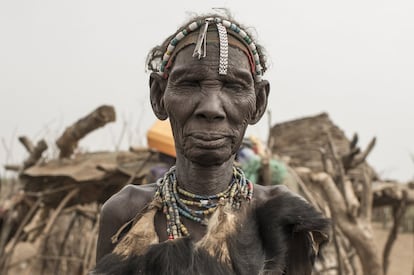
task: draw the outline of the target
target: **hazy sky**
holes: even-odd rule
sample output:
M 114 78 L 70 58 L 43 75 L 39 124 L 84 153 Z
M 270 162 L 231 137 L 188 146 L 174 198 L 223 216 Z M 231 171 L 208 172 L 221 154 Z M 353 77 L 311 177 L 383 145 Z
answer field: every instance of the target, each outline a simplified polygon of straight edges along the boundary
M 35 141 L 46 137 L 51 148 L 49 154 L 54 154 L 53 142 L 67 126 L 102 104 L 115 105 L 118 117 L 116 122 L 93 133 L 80 142 L 80 146 L 88 150 L 126 149 L 130 145 L 146 145 L 143 135 L 155 119 L 148 102 L 148 76 L 143 69 L 147 52 L 188 19 L 192 12 L 209 12 L 212 7 L 229 7 L 234 17 L 248 26 L 253 26 L 259 42 L 266 48 L 272 66 L 265 76 L 271 83 L 271 95 L 269 105 L 274 123 L 327 111 L 335 123 L 344 130 L 348 138 L 357 131 L 361 138 L 361 144 L 364 148 L 373 136 L 377 136 L 377 145 L 368 160 L 382 176 L 394 178 L 404 181 L 414 177 L 414 164 L 409 154 L 414 152 L 414 2 L 408 0 L 292 1 L 116 1 L 0 0 L 0 164 L 20 162 L 27 154 L 17 140 L 18 135 L 26 135 Z M 267 139 L 267 122 L 264 118 L 259 124 L 249 131 Z

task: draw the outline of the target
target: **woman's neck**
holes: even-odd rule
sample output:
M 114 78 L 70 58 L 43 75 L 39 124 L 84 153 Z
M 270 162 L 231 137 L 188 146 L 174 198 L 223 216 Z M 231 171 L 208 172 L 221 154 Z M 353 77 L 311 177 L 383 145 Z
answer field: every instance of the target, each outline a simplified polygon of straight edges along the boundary
M 212 195 L 224 191 L 230 183 L 233 173 L 233 168 L 234 156 L 224 163 L 219 165 L 209 166 L 203 166 L 196 163 L 192 162 L 184 157 L 177 156 L 176 167 L 176 173 L 178 185 L 187 191 L 195 194 Z

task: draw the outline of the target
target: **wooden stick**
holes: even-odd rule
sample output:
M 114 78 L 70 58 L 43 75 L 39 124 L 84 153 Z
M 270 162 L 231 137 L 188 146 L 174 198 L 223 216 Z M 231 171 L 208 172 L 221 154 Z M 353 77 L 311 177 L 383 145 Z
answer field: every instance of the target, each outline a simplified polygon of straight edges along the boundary
M 349 204 L 347 200 L 346 199 L 345 186 L 345 182 L 346 178 L 344 168 L 342 162 L 339 157 L 332 139 L 332 138 L 328 131 L 326 134 L 328 139 L 328 144 L 332 154 L 335 162 L 335 166 L 336 166 L 339 172 L 339 182 L 337 182 L 337 184 L 342 195 L 345 199 L 344 201 L 347 209 L 349 210 Z
M 332 231 L 334 243 L 335 253 L 336 251 L 337 265 L 338 263 L 337 270 L 337 274 L 340 275 L 344 274 L 344 266 L 343 268 L 344 263 L 343 262 L 338 240 L 335 227 L 336 227 L 335 222 L 335 217 L 333 217 L 331 218 L 332 222 Z
M 79 188 L 78 188 L 71 190 L 63 199 L 55 210 L 49 218 L 49 219 L 45 227 L 35 242 L 35 246 L 37 247 L 38 251 L 36 258 L 45 258 L 42 255 L 46 247 L 46 241 L 53 227 L 56 223 L 56 221 L 62 211 L 72 198 L 79 193 Z M 45 267 L 45 263 L 42 266 L 42 271 L 44 271 Z
M 5 170 L 7 170 L 15 172 L 19 172 L 22 168 L 22 166 L 20 165 L 7 164 L 5 165 L 4 166 Z
M 347 203 L 348 211 L 348 212 L 353 218 L 357 217 L 359 208 L 360 208 L 360 203 L 356 195 L 355 194 L 354 189 L 350 180 L 346 179 L 344 183 L 344 196 Z M 363 198 L 365 196 L 369 196 L 369 193 L 368 195 L 362 194 Z
M 370 175 L 366 166 L 365 164 L 362 168 L 363 176 L 362 187 L 362 194 L 360 195 L 361 199 L 361 207 L 360 216 L 366 223 L 370 223 L 371 221 L 372 214 L 373 200 L 372 183 Z
M 383 253 L 383 270 L 384 274 L 387 274 L 388 269 L 389 265 L 389 258 L 394 243 L 397 238 L 399 228 L 403 217 L 406 210 L 407 206 L 406 200 L 407 196 L 406 192 L 403 193 L 403 198 L 398 205 L 393 206 L 393 225 L 386 242 Z
M 26 149 L 29 153 L 30 154 L 32 154 L 34 151 L 35 147 L 31 140 L 28 137 L 24 136 L 20 136 L 18 139 Z
M 302 179 L 301 176 L 305 177 L 311 172 L 309 171 L 303 171 L 305 170 L 300 168 L 294 169 L 290 168 L 292 167 L 287 166 L 289 172 L 294 178 L 303 192 L 303 195 L 308 202 L 315 207 L 318 211 L 322 212 L 321 207 L 318 202 L 314 197 L 311 192 Z
M 357 133 L 354 133 L 354 134 L 350 143 L 350 145 L 351 151 L 352 149 L 357 147 L 357 145 L 359 138 Z
M 356 132 L 355 134 L 354 134 L 349 146 L 349 153 L 342 157 L 342 161 L 345 172 L 346 172 L 351 168 L 351 164 L 355 156 L 360 153 L 360 151 L 359 147 L 357 147 L 358 140 L 358 136 Z
M 25 195 L 33 197 L 42 197 L 53 194 L 69 190 L 75 188 L 76 188 L 77 184 L 72 184 L 70 185 L 66 185 L 58 188 L 50 189 L 44 191 L 38 192 L 25 192 Z
M 357 274 L 353 260 L 355 256 L 358 256 L 355 250 L 346 237 L 340 230 L 338 226 L 337 229 L 337 234 L 339 238 L 340 242 L 340 246 L 343 251 L 344 257 L 343 262 L 344 260 L 345 272 L 345 273 L 351 275 L 351 273 L 353 274 Z
M 58 254 L 58 257 L 63 257 L 64 250 L 65 246 L 70 234 L 73 227 L 75 223 L 78 218 L 76 211 L 75 211 L 72 216 L 68 226 L 65 232 L 63 239 L 63 241 L 61 242 Z M 62 261 L 56 261 L 55 267 L 54 274 L 59 274 L 59 269 L 61 262 Z
M 356 167 L 360 164 L 365 161 L 367 157 L 370 153 L 374 147 L 376 143 L 376 137 L 374 137 L 370 142 L 365 150 L 361 153 L 355 156 L 355 157 L 352 162 L 351 166 L 352 168 Z
M 93 265 L 92 252 L 94 251 L 94 247 L 96 251 L 96 239 L 99 227 L 99 221 L 96 221 L 93 227 L 91 237 L 88 242 L 84 256 L 83 267 L 83 274 L 86 275 L 87 275 L 90 269 L 91 269 Z
M 28 168 L 34 165 L 41 157 L 43 153 L 48 147 L 44 139 L 40 140 L 34 148 L 33 151 L 28 158 L 24 161 L 23 166 L 23 170 Z
M 107 123 L 115 121 L 116 117 L 114 107 L 105 105 L 99 107 L 91 113 L 84 117 L 79 120 L 72 125 L 67 128 L 61 136 L 57 139 L 56 144 L 60 150 L 60 158 L 67 158 L 71 156 L 77 146 L 79 140 L 91 132 L 98 128 L 102 127 Z
M 5 249 L 4 257 L 1 258 L 3 258 L 0 264 L 2 268 L 2 272 L 0 273 L 4 274 L 3 273 L 7 267 L 7 263 L 9 260 L 9 258 L 18 242 L 19 242 L 21 233 L 23 231 L 24 227 L 30 220 L 40 205 L 41 203 L 41 199 L 39 198 L 36 202 L 30 209 L 28 213 L 26 214 L 15 233 L 12 240 L 9 243 Z
M 315 183 L 321 190 L 324 198 L 328 204 L 334 218 L 338 226 L 356 250 L 358 255 L 361 260 L 361 263 L 364 274 L 371 274 L 382 275 L 383 273 L 382 265 L 378 254 L 376 244 L 372 236 L 372 232 L 366 230 L 360 220 L 350 217 L 348 213 L 344 198 L 338 189 L 335 183 L 330 176 L 325 173 L 317 173 L 311 175 L 312 183 Z
M 76 195 L 79 193 L 79 187 L 78 189 L 74 189 L 69 192 L 63 199 L 58 206 L 51 216 L 50 215 L 49 220 L 45 227 L 45 228 L 42 233 L 43 237 L 47 236 L 50 232 L 53 226 L 60 213 L 70 200 L 71 199 Z M 40 236 L 39 239 L 42 239 L 42 236 Z

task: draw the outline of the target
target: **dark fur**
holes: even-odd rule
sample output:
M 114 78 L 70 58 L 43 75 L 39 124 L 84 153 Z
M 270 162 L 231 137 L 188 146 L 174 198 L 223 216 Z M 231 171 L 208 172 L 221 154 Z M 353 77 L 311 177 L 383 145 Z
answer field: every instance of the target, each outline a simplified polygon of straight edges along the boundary
M 325 218 L 309 204 L 303 200 L 290 194 L 284 194 L 270 200 L 258 207 L 256 212 L 258 220 L 260 234 L 266 255 L 266 259 L 265 270 L 273 270 L 283 268 L 286 274 L 311 274 L 316 255 L 314 255 L 310 238 L 309 239 L 308 232 L 312 231 L 320 232 L 328 235 L 329 220 Z M 319 245 L 323 245 L 326 241 Z
M 287 193 L 278 196 L 257 207 L 255 211 L 247 212 L 238 224 L 236 233 L 227 238 L 230 256 L 232 261 L 231 266 L 221 263 L 216 259 L 208 254 L 202 247 L 196 247 L 190 238 L 184 238 L 153 245 L 149 248 L 146 254 L 141 256 L 132 256 L 125 260 L 114 254 L 109 254 L 100 261 L 95 270 L 96 274 L 121 275 L 134 275 L 143 274 L 147 275 L 174 274 L 212 274 L 216 275 L 227 274 L 238 274 L 242 275 L 259 274 L 262 270 L 266 274 L 298 274 L 302 275 L 311 274 L 313 264 L 315 259 L 310 238 L 308 236 L 308 231 L 316 231 L 326 233 L 330 222 L 306 202 L 291 194 Z
M 142 256 L 132 256 L 123 261 L 117 254 L 109 254 L 102 259 L 96 268 L 95 274 L 120 275 L 139 275 L 143 274 L 148 275 L 173 274 L 182 275 L 198 274 L 203 275 L 213 274 L 222 275 L 232 273 L 231 269 L 227 266 L 220 264 L 208 254 L 202 250 L 195 249 L 193 242 L 190 238 L 183 238 L 177 240 L 166 242 L 151 246 L 146 254 Z

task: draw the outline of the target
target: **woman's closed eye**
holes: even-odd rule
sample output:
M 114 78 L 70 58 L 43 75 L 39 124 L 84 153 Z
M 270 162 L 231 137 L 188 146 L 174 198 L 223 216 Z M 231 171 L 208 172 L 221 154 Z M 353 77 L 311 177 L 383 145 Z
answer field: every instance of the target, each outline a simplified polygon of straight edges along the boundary
M 239 82 L 224 82 L 223 85 L 224 88 L 233 90 L 238 92 L 239 91 L 243 90 L 244 88 L 245 90 L 245 85 L 243 83 Z
M 182 79 L 184 80 L 179 81 L 179 83 L 176 83 L 180 86 L 187 87 L 196 87 L 200 86 L 200 84 L 198 80 Z

